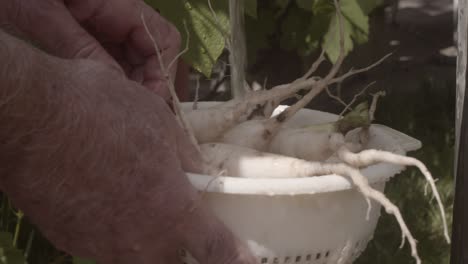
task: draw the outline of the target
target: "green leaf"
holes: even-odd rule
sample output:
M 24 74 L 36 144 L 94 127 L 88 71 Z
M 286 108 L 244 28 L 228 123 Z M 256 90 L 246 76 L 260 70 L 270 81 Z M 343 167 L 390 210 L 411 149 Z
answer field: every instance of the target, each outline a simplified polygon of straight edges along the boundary
M 376 7 L 381 6 L 384 2 L 384 0 L 357 0 L 357 2 L 361 8 L 363 12 L 367 15 L 371 13 Z
M 367 15 L 363 11 L 358 3 L 354 0 L 340 0 L 340 6 L 343 16 L 344 37 L 345 45 L 345 56 L 353 49 L 353 39 L 358 44 L 362 44 L 368 41 L 369 27 L 369 23 Z M 324 38 L 322 46 L 326 51 L 329 58 L 332 62 L 336 62 L 340 52 L 339 37 L 339 30 L 337 14 L 335 12 L 334 14 L 327 33 Z
M 245 13 L 251 17 L 256 19 L 257 17 L 257 0 L 242 0 L 244 1 Z
M 345 134 L 351 130 L 356 128 L 369 126 L 371 123 L 369 116 L 369 107 L 367 102 L 364 102 L 357 105 L 353 110 L 349 112 L 341 119 L 335 123 L 337 130 L 341 133 Z
M 368 33 L 363 32 L 355 27 L 353 27 L 353 30 L 352 37 L 357 44 L 363 44 L 367 42 L 368 40 Z
M 325 13 L 321 14 L 318 14 L 313 17 L 312 21 L 307 30 L 308 30 L 309 34 L 309 42 L 320 42 L 320 41 L 328 31 L 328 25 L 330 24 L 331 20 L 331 16 Z
M 325 14 L 329 14 L 333 12 L 334 12 L 335 8 L 333 2 L 334 1 L 326 0 L 314 0 L 314 2 L 312 10 L 314 14 L 314 15 Z
M 340 53 L 340 30 L 338 20 L 336 13 L 332 18 L 328 31 L 324 37 L 324 40 L 321 48 L 325 49 L 326 53 L 332 63 L 336 62 Z M 347 19 L 343 19 L 343 28 L 344 46 L 345 56 L 353 49 L 353 42 L 351 36 L 353 31 L 353 27 L 351 23 Z
M 369 32 L 369 28 L 368 17 L 364 13 L 359 5 L 356 1 L 357 0 L 341 0 L 340 3 L 341 10 L 345 18 L 360 30 L 367 34 Z
M 174 0 L 170 1 L 150 0 L 145 0 L 148 4 L 160 11 L 162 15 L 174 24 L 182 35 L 182 46 L 185 46 L 187 37 L 185 32 L 184 23 L 187 25 L 190 38 L 188 52 L 183 55 L 183 58 L 195 68 L 209 78 L 214 65 L 224 49 L 225 43 L 225 36 L 229 33 L 228 4 L 228 0 L 223 0 L 211 1 L 216 17 L 214 17 L 208 5 L 208 0 Z
M 73 264 L 93 264 L 97 263 L 91 260 L 81 258 L 77 257 L 73 257 Z

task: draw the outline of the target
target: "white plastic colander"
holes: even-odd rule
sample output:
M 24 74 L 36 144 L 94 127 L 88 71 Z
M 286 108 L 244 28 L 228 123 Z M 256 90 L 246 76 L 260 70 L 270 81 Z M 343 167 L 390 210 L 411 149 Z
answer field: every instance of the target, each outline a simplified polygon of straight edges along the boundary
M 208 175 L 188 174 L 189 179 L 198 190 L 206 192 L 204 199 L 214 212 L 241 240 L 245 241 L 261 263 L 276 264 L 288 263 L 295 264 L 323 264 L 352 263 L 362 252 L 373 235 L 380 213 L 380 206 L 373 201 L 370 218 L 366 221 L 367 204 L 362 195 L 355 189 L 348 178 L 336 175 L 305 178 L 281 178 L 269 179 L 225 177 L 216 178 Z M 379 125 L 371 125 L 369 147 L 403 154 L 421 147 L 421 143 L 417 140 L 387 127 Z M 404 169 L 400 165 L 378 164 L 361 170 L 375 188 L 383 192 L 386 181 Z M 336 120 L 337 116 L 325 112 L 303 109 L 286 124 L 291 127 L 297 127 Z M 283 106 L 278 108 L 276 113 L 283 110 Z M 202 107 L 213 104 L 201 103 Z M 314 142 L 305 142 L 306 145 Z

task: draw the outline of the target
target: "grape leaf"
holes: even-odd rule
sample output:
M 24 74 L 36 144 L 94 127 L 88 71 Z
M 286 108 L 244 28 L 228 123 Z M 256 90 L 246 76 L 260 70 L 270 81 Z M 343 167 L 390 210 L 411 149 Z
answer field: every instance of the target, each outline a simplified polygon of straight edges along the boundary
M 353 49 L 353 39 L 358 44 L 362 44 L 368 41 L 369 27 L 369 22 L 366 13 L 362 10 L 360 5 L 354 0 L 340 0 L 340 6 L 343 16 L 344 35 L 345 45 L 345 56 Z M 337 22 L 338 20 L 337 14 L 335 13 L 330 24 L 328 31 L 324 38 L 322 46 L 326 51 L 329 58 L 332 62 L 336 62 L 340 51 L 339 38 L 339 27 Z
M 306 38 L 306 42 L 308 43 L 309 47 L 309 53 L 304 53 L 304 55 L 309 55 L 310 51 L 311 52 L 320 46 L 320 42 L 324 36 L 327 32 L 328 28 L 327 25 L 329 25 L 331 20 L 331 18 L 329 14 L 325 13 L 320 13 L 322 14 L 316 14 L 313 18 L 311 23 L 308 28 L 309 33 Z
M 334 12 L 335 8 L 333 2 L 334 1 L 326 0 L 315 0 L 313 6 L 312 10 L 314 15 L 327 14 Z
M 369 28 L 368 17 L 364 13 L 359 5 L 356 1 L 357 0 L 341 0 L 340 3 L 341 10 L 345 18 L 360 30 L 367 34 L 369 32 Z
M 338 17 L 336 13 L 332 18 L 330 24 L 328 31 L 324 36 L 324 40 L 322 44 L 322 48 L 325 49 L 327 55 L 330 61 L 334 63 L 337 60 L 340 53 L 340 29 L 338 21 Z M 343 23 L 344 50 L 346 56 L 353 48 L 353 41 L 351 37 L 353 30 L 353 25 L 346 19 L 342 19 Z
M 352 37 L 354 41 L 358 44 L 363 44 L 367 42 L 368 40 L 369 35 L 368 32 L 363 32 L 355 27 L 353 27 Z
M 228 7 L 228 0 L 223 0 L 211 1 L 214 10 L 216 14 L 216 19 L 208 6 L 208 0 L 176 0 L 170 1 L 150 0 L 146 0 L 147 3 L 158 10 L 163 16 L 174 24 L 182 35 L 182 46 L 185 46 L 187 37 L 185 31 L 184 22 L 187 26 L 190 37 L 189 50 L 182 57 L 197 70 L 204 74 L 205 76 L 210 77 L 214 65 L 224 49 L 225 43 L 225 36 L 229 30 Z
M 371 13 L 375 8 L 383 4 L 384 2 L 384 0 L 357 0 L 357 2 L 361 8 L 363 12 L 367 15 Z

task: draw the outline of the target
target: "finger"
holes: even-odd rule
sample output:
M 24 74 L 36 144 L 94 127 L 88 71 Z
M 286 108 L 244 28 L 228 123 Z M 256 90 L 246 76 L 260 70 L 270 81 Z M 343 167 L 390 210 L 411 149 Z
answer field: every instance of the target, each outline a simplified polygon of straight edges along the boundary
M 140 19 L 141 9 L 140 4 L 141 0 L 65 0 L 66 6 L 74 18 L 80 23 L 84 23 L 90 26 L 99 38 L 101 37 L 115 43 L 120 43 L 124 42 L 133 28 L 137 25 L 141 23 Z
M 58 1 L 35 1 L 35 7 L 26 7 L 33 10 L 26 11 L 29 15 L 20 20 L 19 29 L 29 38 L 35 41 L 43 48 L 50 53 L 59 57 L 66 58 L 87 58 L 103 62 L 120 70 L 120 68 L 113 58 L 108 54 L 95 38 L 88 33 L 72 16 L 64 5 L 64 4 Z
M 167 77 L 159 65 L 159 62 L 156 55 L 152 55 L 154 56 L 149 57 L 146 63 L 140 69 L 144 79 L 143 84 L 146 87 L 150 90 L 156 93 L 162 97 L 166 100 L 171 100 L 171 95 L 169 89 L 169 85 L 170 77 Z
M 125 57 L 118 60 L 120 64 L 126 64 L 131 65 L 130 72 L 126 71 L 128 75 L 131 79 L 143 84 L 151 90 L 156 92 L 165 98 L 171 97 L 167 91 L 168 88 L 165 80 L 166 76 L 166 72 L 160 66 L 154 43 L 143 25 L 142 19 L 142 15 L 151 35 L 155 39 L 160 50 L 164 67 L 168 67 L 177 55 L 180 48 L 180 36 L 176 28 L 162 17 L 150 7 L 142 1 L 136 0 L 116 0 L 112 1 L 96 0 L 67 0 L 66 3 L 72 14 L 77 20 L 86 24 L 100 42 L 105 42 L 104 38 L 108 41 L 116 43 L 122 43 L 125 48 L 124 53 Z M 174 81 L 177 66 L 176 62 L 171 69 L 167 69 L 168 74 L 172 81 Z
M 142 2 L 141 11 L 149 32 L 156 42 L 157 46 L 158 46 L 163 64 L 169 74 L 172 81 L 174 81 L 175 75 L 177 68 L 177 63 L 173 63 L 171 68 L 167 69 L 169 65 L 179 53 L 181 40 L 180 35 L 176 28 L 157 13 L 153 9 Z M 154 43 L 145 28 L 142 21 L 138 26 L 133 29 L 130 35 L 130 44 L 137 50 L 138 50 L 147 57 L 147 62 L 145 66 L 145 76 L 147 80 L 164 79 L 165 74 L 159 65 L 159 59 L 156 52 Z
M 167 107 L 160 102 L 158 110 L 149 112 L 158 112 L 162 117 L 160 125 L 173 128 L 174 134 L 166 135 L 168 139 L 160 142 L 161 148 L 166 144 L 175 147 L 174 152 L 166 152 L 164 156 L 165 164 L 174 163 L 174 166 L 180 166 L 177 174 L 172 173 L 164 182 L 159 180 L 157 185 L 160 191 L 153 192 L 155 197 L 150 198 L 146 201 L 153 206 L 161 205 L 153 212 L 157 215 L 164 215 L 158 225 L 154 227 L 156 238 L 165 237 L 164 242 L 159 244 L 161 248 L 155 249 L 155 243 L 141 243 L 141 251 L 158 253 L 164 255 L 158 259 L 148 254 L 149 263 L 154 263 L 155 259 L 159 263 L 177 263 L 179 249 L 187 249 L 200 264 L 217 264 L 221 263 L 232 264 L 255 264 L 256 260 L 245 244 L 236 237 L 219 219 L 215 217 L 204 199 L 188 180 L 181 155 L 196 157 L 190 148 L 188 138 L 184 137 L 182 129 L 176 129 L 177 125 Z M 147 170 L 148 175 L 156 175 L 159 167 L 153 160 L 158 160 L 154 153 L 149 152 L 149 163 L 138 168 Z M 134 226 L 143 228 L 144 223 Z M 150 185 L 146 184 L 144 188 Z

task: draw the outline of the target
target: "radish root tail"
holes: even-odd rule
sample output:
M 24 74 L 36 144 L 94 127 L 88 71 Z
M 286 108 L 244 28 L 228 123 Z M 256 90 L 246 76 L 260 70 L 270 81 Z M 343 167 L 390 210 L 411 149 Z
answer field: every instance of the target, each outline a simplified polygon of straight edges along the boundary
M 387 213 L 394 215 L 401 229 L 402 233 L 403 241 L 406 237 L 411 248 L 411 253 L 417 264 L 421 264 L 421 260 L 418 254 L 417 249 L 417 241 L 412 235 L 403 218 L 397 206 L 392 203 L 384 194 L 374 189 L 370 186 L 366 177 L 357 169 L 345 164 L 339 163 L 337 164 L 323 164 L 322 168 L 325 173 L 331 173 L 335 174 L 349 177 L 357 188 L 366 198 L 366 199 L 370 198 L 376 201 L 382 205 Z
M 420 161 L 414 158 L 400 155 L 389 152 L 378 150 L 365 150 L 358 153 L 353 153 L 348 150 L 342 146 L 338 152 L 340 159 L 349 164 L 356 167 L 364 167 L 372 165 L 381 162 L 385 162 L 399 165 L 408 166 L 414 166 L 418 168 L 425 177 L 427 181 L 431 187 L 433 194 L 437 201 L 442 219 L 443 223 L 444 233 L 445 238 L 448 243 L 450 243 L 450 238 L 447 225 L 446 218 L 445 210 L 438 191 L 436 187 L 435 182 L 431 174 L 425 165 Z
M 198 142 L 190 125 L 186 118 L 184 113 L 183 113 L 179 99 L 176 93 L 174 84 L 167 68 L 163 60 L 162 55 L 157 42 L 151 33 L 146 23 L 143 13 L 142 12 L 141 17 L 142 23 L 147 34 L 154 46 L 155 51 L 157 55 L 160 67 L 164 75 L 172 98 L 174 110 L 179 123 L 188 137 L 189 137 L 192 143 L 199 153 L 201 153 L 199 147 Z M 189 35 L 187 27 L 185 23 L 184 24 L 187 35 L 187 41 L 186 48 L 173 59 L 168 65 L 170 67 L 174 64 L 176 60 L 184 53 L 188 51 L 188 47 Z

